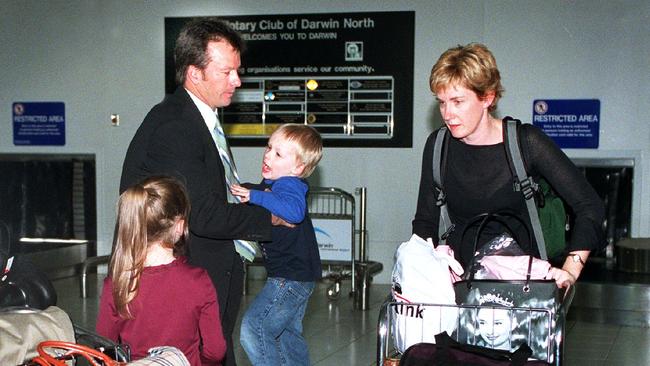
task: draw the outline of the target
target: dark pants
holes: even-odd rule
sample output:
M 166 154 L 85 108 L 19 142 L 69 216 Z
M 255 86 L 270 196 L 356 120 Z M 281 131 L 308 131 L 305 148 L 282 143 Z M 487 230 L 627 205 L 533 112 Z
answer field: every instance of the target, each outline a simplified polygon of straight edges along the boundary
M 243 264 L 241 260 L 235 259 L 233 262 L 233 267 L 229 274 L 230 278 L 229 283 L 228 299 L 226 300 L 224 305 L 226 308 L 221 310 L 222 322 L 222 326 L 227 347 L 226 356 L 223 365 L 226 366 L 236 366 L 236 361 L 234 351 L 234 345 L 232 335 L 236 324 L 243 293 L 243 278 L 244 280 Z M 220 299 L 220 307 L 222 302 Z
M 234 346 L 232 335 L 236 324 L 243 293 L 243 284 L 244 272 L 242 259 L 235 251 L 233 247 L 214 245 L 193 245 L 190 241 L 190 253 L 191 263 L 207 270 L 217 291 L 222 328 L 227 347 L 226 356 L 222 365 L 229 366 L 236 366 L 236 361 L 234 351 Z

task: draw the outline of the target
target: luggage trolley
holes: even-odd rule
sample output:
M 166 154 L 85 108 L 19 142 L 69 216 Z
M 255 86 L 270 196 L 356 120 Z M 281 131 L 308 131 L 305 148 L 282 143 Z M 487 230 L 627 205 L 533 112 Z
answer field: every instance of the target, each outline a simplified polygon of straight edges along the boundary
M 313 223 L 319 248 L 319 252 L 324 272 L 323 277 L 333 282 L 327 289 L 327 297 L 332 301 L 340 296 L 341 282 L 346 279 L 355 279 L 355 199 L 351 194 L 338 188 L 328 187 L 314 187 L 309 190 L 308 205 L 309 213 Z M 355 281 L 351 280 L 351 293 L 355 293 Z
M 327 187 L 311 187 L 307 198 L 308 210 L 314 226 L 324 273 L 323 277 L 334 282 L 327 288 L 327 295 L 330 300 L 335 300 L 340 296 L 341 281 L 355 278 L 355 200 L 353 195 L 339 188 Z M 248 267 L 264 265 L 262 258 L 257 258 L 252 262 L 245 262 L 244 289 L 244 295 L 248 290 Z M 355 293 L 356 285 L 354 280 L 351 280 L 351 294 Z
M 434 335 L 447 329 L 449 335 L 459 343 L 476 345 L 498 349 L 495 322 L 507 323 L 504 334 L 501 339 L 511 352 L 525 342 L 533 349 L 533 358 L 558 366 L 563 364 L 566 315 L 576 290 L 573 285 L 566 291 L 563 301 L 555 310 L 541 308 L 474 305 L 451 305 L 395 302 L 389 295 L 380 310 L 377 331 L 377 366 L 398 365 L 401 354 L 396 345 L 398 342 L 403 351 L 411 345 L 421 342 L 434 343 Z M 420 314 L 435 314 L 436 320 L 426 324 L 409 322 L 406 316 L 410 312 Z M 490 335 L 481 338 L 481 326 Z M 455 325 L 450 325 L 447 320 L 451 316 L 455 321 Z M 402 334 L 398 340 L 396 332 Z

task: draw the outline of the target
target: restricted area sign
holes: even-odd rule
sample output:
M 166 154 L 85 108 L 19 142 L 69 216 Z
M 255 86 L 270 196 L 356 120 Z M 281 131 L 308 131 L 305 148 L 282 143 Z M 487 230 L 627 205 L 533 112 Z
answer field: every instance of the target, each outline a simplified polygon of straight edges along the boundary
M 596 99 L 538 99 L 533 102 L 533 124 L 539 127 L 562 148 L 598 148 L 599 144 L 600 109 L 600 101 Z
M 65 145 L 65 106 L 63 102 L 14 102 L 12 108 L 14 145 Z

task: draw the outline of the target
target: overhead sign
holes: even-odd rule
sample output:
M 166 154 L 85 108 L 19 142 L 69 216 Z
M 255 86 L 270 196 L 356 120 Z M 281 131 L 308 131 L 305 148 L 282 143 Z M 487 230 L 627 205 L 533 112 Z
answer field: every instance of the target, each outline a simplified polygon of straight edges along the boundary
M 232 145 L 264 145 L 270 134 L 282 123 L 307 123 L 320 132 L 326 146 L 375 147 L 412 147 L 414 36 L 414 11 L 398 11 L 393 12 L 367 12 L 235 16 L 220 17 L 240 33 L 246 44 L 246 51 L 242 55 L 240 73 L 242 84 L 235 93 L 230 106 L 220 109 L 220 119 Z M 166 93 L 172 93 L 176 87 L 174 77 L 173 49 L 177 35 L 184 24 L 193 18 L 165 18 L 165 51 Z
M 16 102 L 12 105 L 14 145 L 65 145 L 65 107 L 63 102 Z
M 598 148 L 599 144 L 600 114 L 600 101 L 596 99 L 540 99 L 533 102 L 533 124 L 539 127 L 562 148 Z

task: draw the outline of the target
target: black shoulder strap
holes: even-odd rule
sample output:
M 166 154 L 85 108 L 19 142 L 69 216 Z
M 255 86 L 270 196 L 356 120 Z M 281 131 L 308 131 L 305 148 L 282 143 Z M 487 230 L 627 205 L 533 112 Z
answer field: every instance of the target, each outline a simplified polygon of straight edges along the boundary
M 510 117 L 503 118 L 504 138 L 504 143 L 506 146 L 506 152 L 514 170 L 514 190 L 521 191 L 525 200 L 541 260 L 547 260 L 546 246 L 536 205 L 534 198 L 534 192 L 538 189 L 537 185 L 527 173 L 522 158 L 519 141 L 518 127 L 521 122 Z
M 445 155 L 448 143 L 447 134 L 447 128 L 444 126 L 436 131 L 436 135 L 433 152 L 433 176 L 434 188 L 437 193 L 436 204 L 440 209 L 440 214 L 438 232 L 438 244 L 445 245 L 447 238 L 454 228 L 448 213 L 445 194 L 443 189 L 441 169 L 443 158 L 443 147 L 445 150 Z

